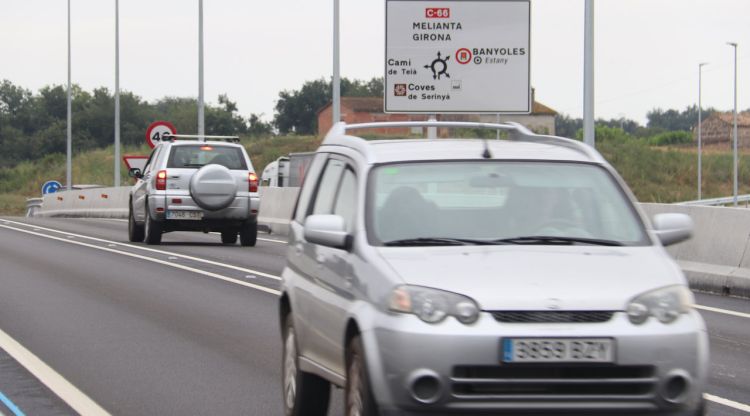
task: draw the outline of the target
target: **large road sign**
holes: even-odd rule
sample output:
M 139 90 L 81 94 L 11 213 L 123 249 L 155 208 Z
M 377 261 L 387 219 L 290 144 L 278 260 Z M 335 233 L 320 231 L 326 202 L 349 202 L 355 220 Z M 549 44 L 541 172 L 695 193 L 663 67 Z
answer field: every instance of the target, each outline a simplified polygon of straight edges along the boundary
M 62 184 L 60 182 L 53 180 L 49 180 L 51 181 L 47 181 L 42 185 L 41 189 L 42 195 L 44 195 L 57 192 L 58 190 L 62 188 Z
M 163 140 L 165 135 L 176 135 L 176 130 L 173 124 L 167 121 L 155 121 L 148 126 L 146 133 L 146 141 L 148 145 L 153 149 L 159 142 Z
M 419 0 L 386 0 L 385 111 L 411 113 L 529 113 L 532 107 L 530 93 L 530 0 L 423 1 Z

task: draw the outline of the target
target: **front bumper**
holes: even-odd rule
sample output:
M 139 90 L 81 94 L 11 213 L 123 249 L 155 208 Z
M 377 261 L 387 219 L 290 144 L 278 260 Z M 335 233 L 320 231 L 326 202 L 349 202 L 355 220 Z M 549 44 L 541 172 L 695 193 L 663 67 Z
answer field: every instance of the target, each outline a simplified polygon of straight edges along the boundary
M 384 415 L 548 414 L 553 413 L 582 414 L 693 415 L 700 405 L 705 384 L 708 361 L 708 341 L 703 320 L 696 311 L 683 315 L 674 323 L 666 325 L 652 319 L 639 326 L 631 324 L 625 313 L 616 313 L 608 322 L 575 324 L 545 323 L 500 323 L 485 311 L 477 323 L 467 326 L 450 317 L 438 325 L 427 324 L 412 315 L 378 313 L 373 329 L 362 333 L 374 393 Z M 501 362 L 501 341 L 502 337 L 564 337 L 613 338 L 616 342 L 614 363 L 609 364 L 510 364 Z M 677 375 L 688 381 L 684 393 L 667 401 L 668 380 Z M 432 383 L 418 384 L 422 377 L 432 377 Z

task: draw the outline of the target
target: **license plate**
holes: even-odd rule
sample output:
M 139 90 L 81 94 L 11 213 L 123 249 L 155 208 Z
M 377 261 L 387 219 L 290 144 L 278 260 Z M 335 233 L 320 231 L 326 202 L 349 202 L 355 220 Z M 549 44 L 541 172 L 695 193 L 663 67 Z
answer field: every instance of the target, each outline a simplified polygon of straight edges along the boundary
M 203 217 L 203 211 L 167 211 L 166 216 L 167 219 L 184 220 L 201 220 Z
M 604 338 L 507 338 L 502 340 L 502 361 L 509 363 L 523 363 L 538 362 L 542 363 L 557 362 L 590 362 L 601 363 L 614 361 L 614 350 L 615 344 L 612 339 Z

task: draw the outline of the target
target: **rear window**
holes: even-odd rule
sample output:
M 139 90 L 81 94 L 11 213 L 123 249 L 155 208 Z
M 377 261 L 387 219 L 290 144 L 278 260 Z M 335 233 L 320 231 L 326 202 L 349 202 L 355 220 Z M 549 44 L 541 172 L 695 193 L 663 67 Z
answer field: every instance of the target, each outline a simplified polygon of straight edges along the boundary
M 242 152 L 240 148 L 227 146 L 215 145 L 184 145 L 180 146 L 173 146 L 168 162 L 167 168 L 199 168 L 208 164 L 219 164 L 231 170 L 247 170 L 247 166 Z

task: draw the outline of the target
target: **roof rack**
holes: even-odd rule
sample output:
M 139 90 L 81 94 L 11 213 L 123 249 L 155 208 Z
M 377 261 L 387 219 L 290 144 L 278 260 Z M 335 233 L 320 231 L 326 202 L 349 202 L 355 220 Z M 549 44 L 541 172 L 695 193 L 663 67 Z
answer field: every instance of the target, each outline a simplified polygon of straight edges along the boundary
M 239 136 L 230 136 L 208 135 L 198 135 L 176 134 L 172 134 L 166 133 L 163 135 L 164 139 L 174 142 L 176 138 L 177 139 L 195 139 L 199 141 L 206 141 L 206 139 L 221 140 L 228 142 L 235 143 L 240 143 L 240 139 Z
M 336 123 L 327 134 L 322 145 L 336 145 L 353 146 L 361 149 L 363 154 L 367 154 L 367 150 L 363 148 L 367 141 L 359 138 L 363 142 L 354 144 L 350 136 L 346 136 L 347 131 L 353 130 L 379 128 L 404 128 L 421 127 L 487 129 L 509 131 L 509 140 L 516 141 L 539 143 L 567 148 L 579 152 L 592 160 L 605 161 L 596 150 L 581 142 L 562 137 L 547 135 L 541 135 L 534 133 L 524 126 L 515 122 L 508 122 L 503 124 L 472 122 L 438 121 L 409 121 L 405 122 L 379 122 L 352 124 L 341 122 Z

